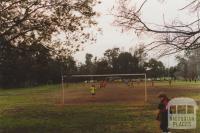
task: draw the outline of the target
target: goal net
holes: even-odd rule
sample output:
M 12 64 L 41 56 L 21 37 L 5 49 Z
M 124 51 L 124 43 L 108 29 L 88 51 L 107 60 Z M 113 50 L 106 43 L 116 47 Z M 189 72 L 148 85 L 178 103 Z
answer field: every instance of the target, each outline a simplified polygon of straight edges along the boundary
M 142 96 L 143 101 L 147 102 L 147 81 L 145 72 L 140 74 L 110 74 L 90 75 L 62 75 L 62 81 L 61 85 L 62 89 L 62 101 L 61 99 L 62 104 L 73 102 L 82 102 L 85 100 L 90 102 L 90 101 L 95 99 L 97 101 L 95 102 L 108 101 L 119 101 L 124 99 L 128 99 L 128 98 L 133 101 L 136 99 L 131 99 L 132 97 L 136 97 L 140 95 L 141 98 Z M 94 94 L 92 95 L 96 94 L 92 99 L 88 99 L 89 97 L 89 93 Z M 128 95 L 132 95 L 133 96 L 129 98 Z M 70 97 L 74 97 L 71 100 Z M 76 94 L 72 92 L 77 92 Z M 88 90 L 88 94 L 86 93 Z M 132 93 L 134 94 L 129 94 Z

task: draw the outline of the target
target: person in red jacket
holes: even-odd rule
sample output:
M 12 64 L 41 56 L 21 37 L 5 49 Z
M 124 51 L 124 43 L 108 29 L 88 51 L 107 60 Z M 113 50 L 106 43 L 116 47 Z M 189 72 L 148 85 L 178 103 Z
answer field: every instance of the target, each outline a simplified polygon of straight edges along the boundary
M 160 100 L 160 102 L 158 106 L 158 111 L 159 109 L 157 116 L 156 120 L 157 119 L 159 122 L 160 120 L 160 130 L 161 128 L 162 132 L 167 133 L 169 133 L 168 124 L 168 112 L 167 105 L 169 101 L 169 99 L 165 93 L 160 93 L 158 96 L 158 97 Z

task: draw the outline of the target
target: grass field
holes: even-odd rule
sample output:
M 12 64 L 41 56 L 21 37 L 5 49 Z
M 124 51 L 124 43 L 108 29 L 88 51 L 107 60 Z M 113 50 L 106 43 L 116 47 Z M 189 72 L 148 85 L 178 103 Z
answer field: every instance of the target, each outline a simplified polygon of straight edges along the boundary
M 96 96 L 91 96 L 88 89 L 90 85 L 80 84 L 69 84 L 65 86 L 65 105 L 61 106 L 62 98 L 62 90 L 60 85 L 51 85 L 32 88 L 10 89 L 8 90 L 0 89 L 0 133 L 74 133 L 160 133 L 158 122 L 155 119 L 158 100 L 156 96 L 160 91 L 164 91 L 168 94 L 170 98 L 174 97 L 183 96 L 191 97 L 200 102 L 200 82 L 183 82 L 177 81 L 172 83 L 172 86 L 168 86 L 168 82 L 156 82 L 153 87 L 148 83 L 148 103 L 144 104 L 144 85 L 140 84 L 133 87 L 129 87 L 122 83 L 108 84 L 106 88 L 98 89 Z M 200 133 L 200 112 L 198 109 L 197 120 L 197 129 L 193 130 L 173 130 L 172 133 Z

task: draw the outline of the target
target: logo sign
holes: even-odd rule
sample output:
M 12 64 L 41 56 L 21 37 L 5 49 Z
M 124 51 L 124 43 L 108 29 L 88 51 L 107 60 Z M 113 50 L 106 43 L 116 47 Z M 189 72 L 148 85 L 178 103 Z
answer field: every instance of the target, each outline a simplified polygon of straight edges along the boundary
M 197 106 L 196 101 L 190 98 L 175 98 L 171 100 L 170 100 L 167 107 L 168 109 L 168 128 L 173 129 L 195 129 L 196 127 L 196 114 Z

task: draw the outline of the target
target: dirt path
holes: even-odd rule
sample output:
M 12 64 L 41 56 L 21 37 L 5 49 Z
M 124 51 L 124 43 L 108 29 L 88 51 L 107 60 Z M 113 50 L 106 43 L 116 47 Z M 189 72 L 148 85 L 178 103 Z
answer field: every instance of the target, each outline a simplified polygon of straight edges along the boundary
M 134 86 L 136 87 L 130 87 L 125 84 L 120 83 L 122 84 L 109 84 L 104 88 L 98 88 L 96 94 L 97 95 L 92 96 L 89 91 L 89 86 L 81 86 L 74 88 L 72 87 L 65 90 L 65 104 L 83 104 L 102 103 L 102 104 L 109 103 L 118 103 L 137 104 L 144 104 L 144 85 Z M 167 93 L 170 98 L 176 97 L 179 96 L 188 96 L 192 94 L 200 94 L 200 88 L 184 88 L 172 87 L 172 88 L 165 86 L 167 87 L 148 87 L 148 102 L 151 103 L 157 103 L 158 99 L 157 100 L 157 95 L 159 92 L 163 92 Z M 62 100 L 61 95 L 57 98 L 56 102 L 58 103 Z

